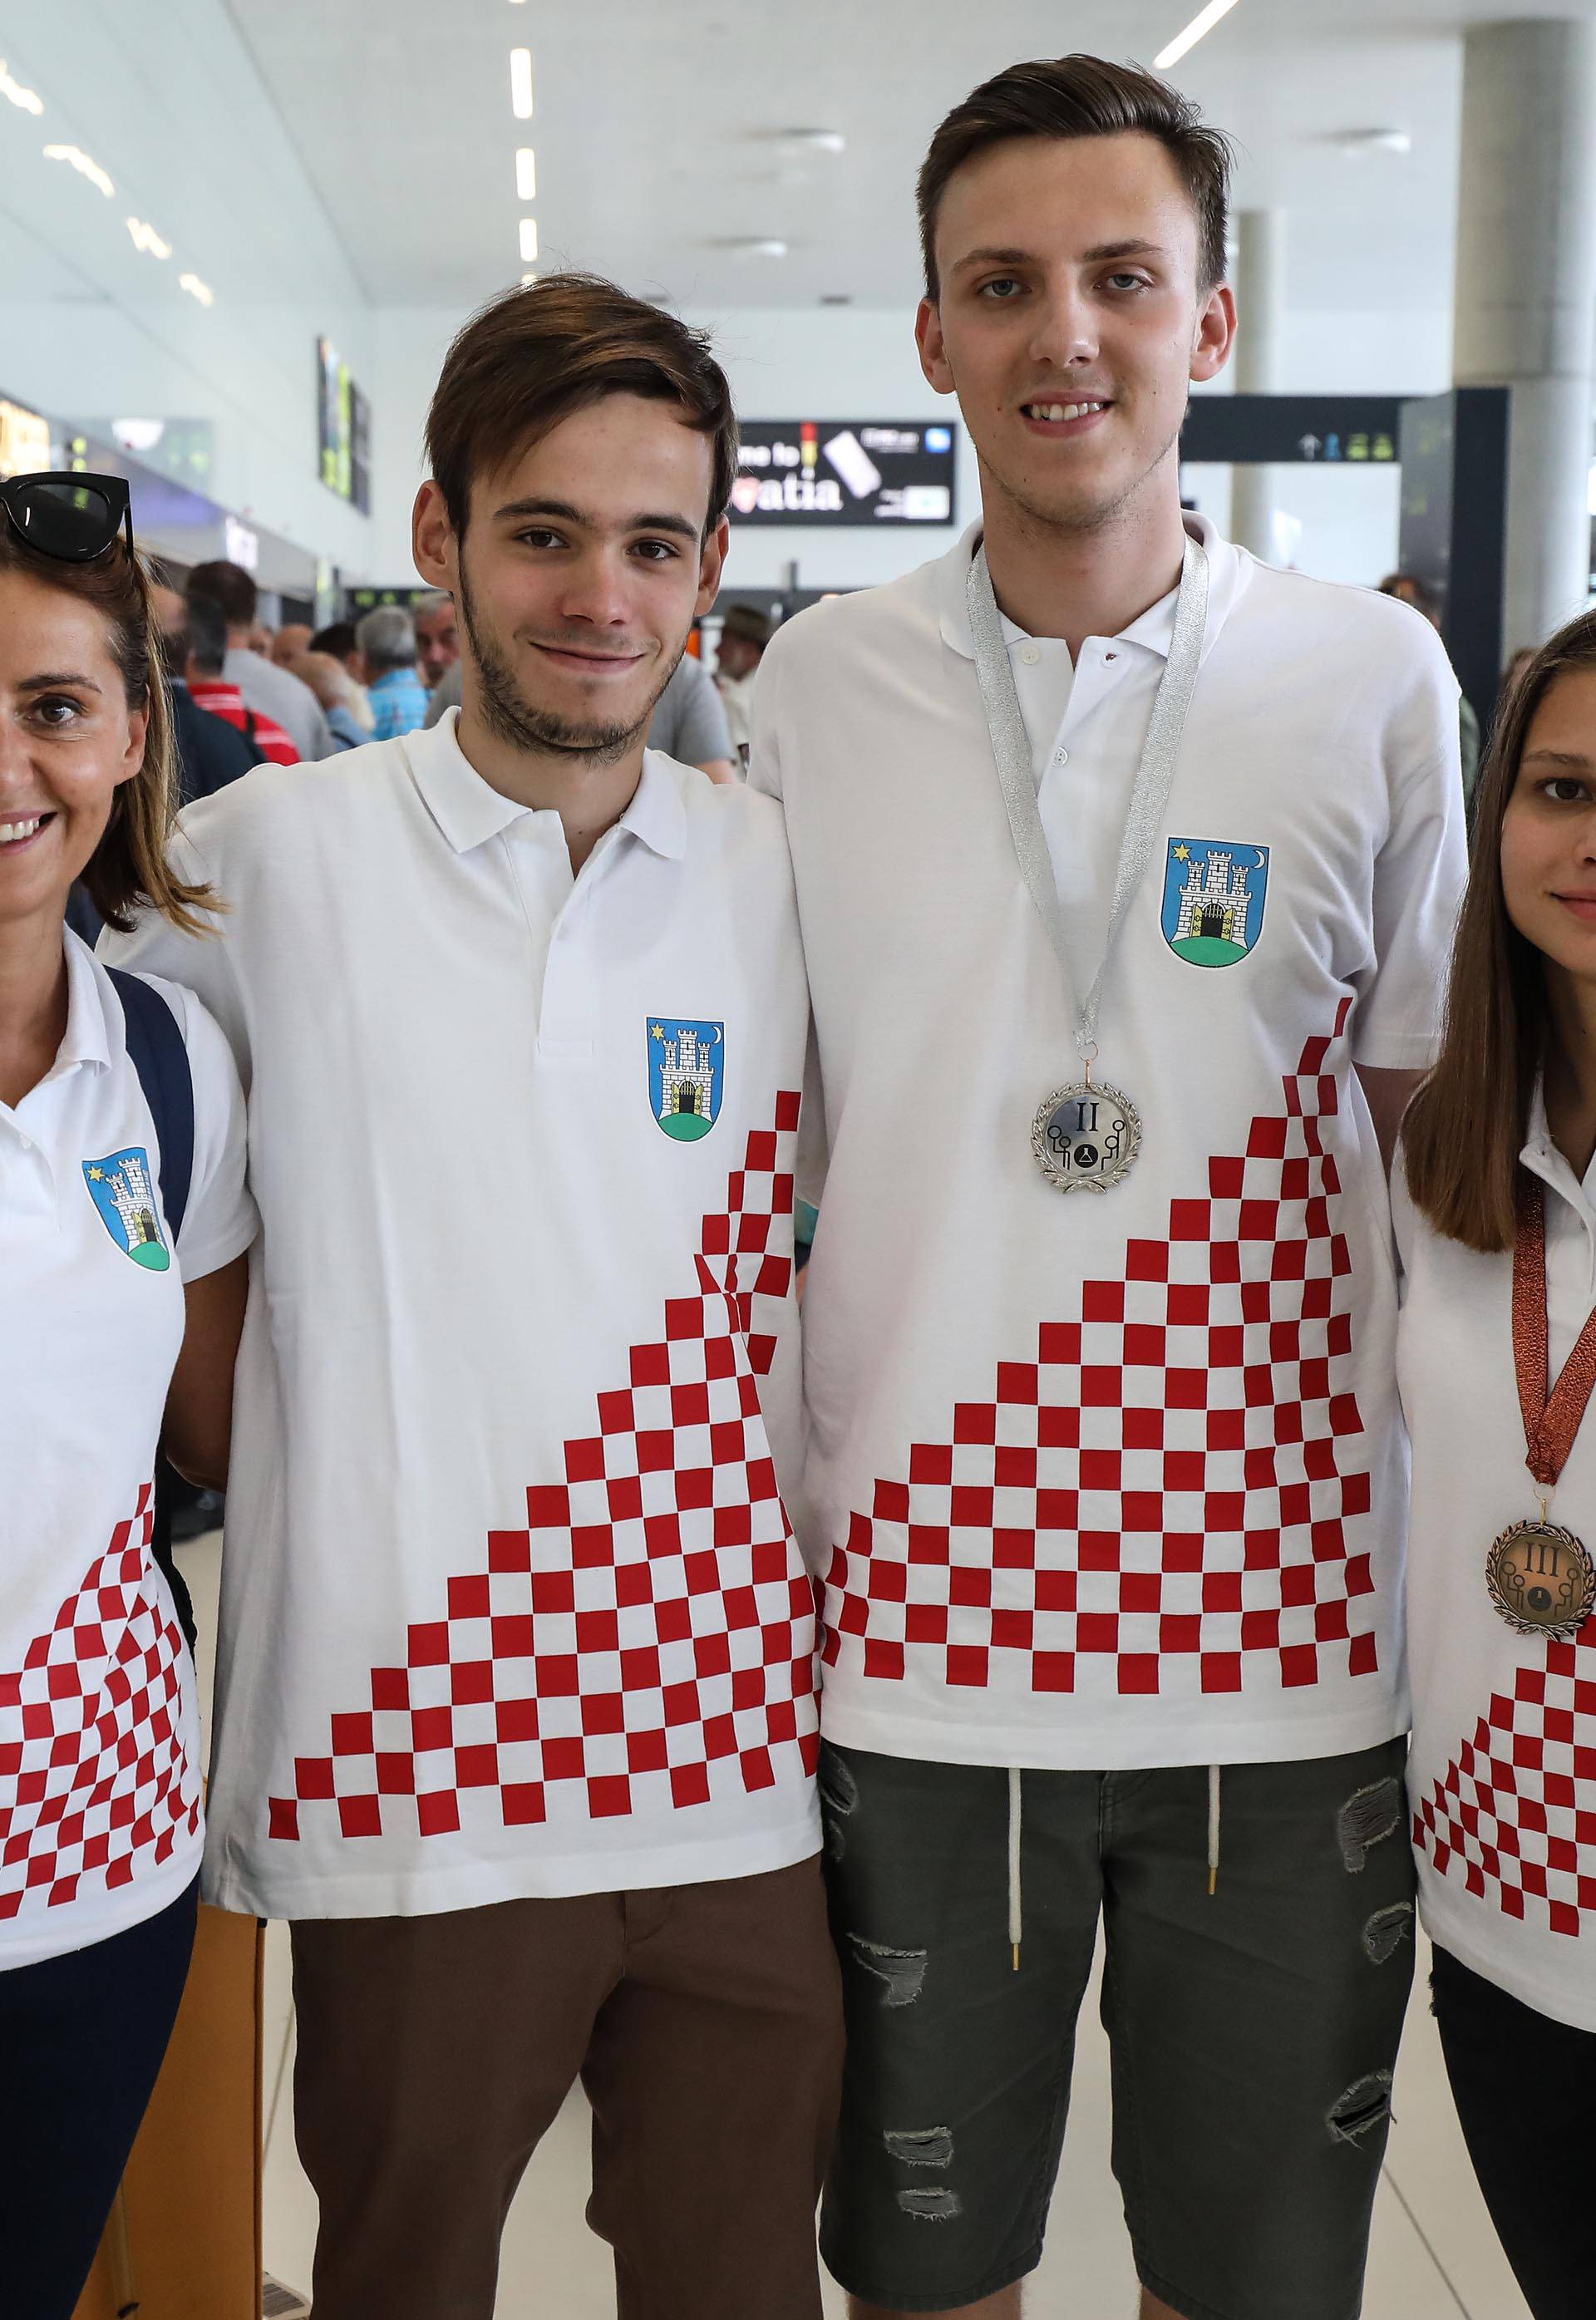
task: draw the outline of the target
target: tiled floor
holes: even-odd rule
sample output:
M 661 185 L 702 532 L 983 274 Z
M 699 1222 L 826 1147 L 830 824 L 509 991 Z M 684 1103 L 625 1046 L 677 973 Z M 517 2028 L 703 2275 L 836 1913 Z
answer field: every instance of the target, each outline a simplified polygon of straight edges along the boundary
M 1528 2320 L 1528 2311 L 1501 2254 L 1472 2178 L 1447 2094 L 1432 2021 L 1417 1997 L 1410 2016 L 1395 2089 L 1395 2124 L 1376 2207 L 1365 2320 Z M 1083 2010 L 1070 2123 L 1045 2260 L 1027 2297 L 1027 2320 L 1129 2320 L 1136 2307 L 1135 2282 L 1109 2161 L 1108 2055 L 1093 1998 Z M 612 2320 L 615 2306 L 606 2251 L 585 2229 L 586 2160 L 585 2108 L 578 2094 L 535 2156 L 512 2208 L 503 2246 L 497 2320 Z M 308 2287 L 315 2225 L 314 2198 L 298 2167 L 293 2143 L 290 2091 L 293 2032 L 286 1931 L 274 1925 L 268 1936 L 266 2036 L 268 2114 L 264 2194 L 266 2259 L 269 2271 L 292 2286 Z M 202 1639 L 202 1675 L 214 1619 L 215 1542 L 184 1550 L 184 1567 L 195 1593 Z M 843 2298 L 828 2287 L 826 2320 L 842 2320 Z

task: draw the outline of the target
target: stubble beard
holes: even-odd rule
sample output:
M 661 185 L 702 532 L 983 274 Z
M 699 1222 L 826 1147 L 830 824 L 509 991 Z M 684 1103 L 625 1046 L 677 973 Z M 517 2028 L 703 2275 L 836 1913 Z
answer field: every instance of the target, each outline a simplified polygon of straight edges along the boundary
M 670 663 L 640 717 L 623 724 L 578 725 L 529 700 L 497 643 L 480 622 L 462 559 L 459 574 L 460 613 L 478 679 L 479 713 L 490 734 L 511 748 L 535 753 L 567 755 L 601 766 L 617 763 L 647 730 L 659 700 L 685 649 L 685 644 Z
M 1041 501 L 998 476 L 999 486 L 1021 518 L 1038 532 L 1067 539 L 1084 539 L 1110 530 L 1121 521 L 1178 445 L 1184 411 L 1165 441 L 1144 468 L 1129 482 L 1098 499 L 1063 508 Z

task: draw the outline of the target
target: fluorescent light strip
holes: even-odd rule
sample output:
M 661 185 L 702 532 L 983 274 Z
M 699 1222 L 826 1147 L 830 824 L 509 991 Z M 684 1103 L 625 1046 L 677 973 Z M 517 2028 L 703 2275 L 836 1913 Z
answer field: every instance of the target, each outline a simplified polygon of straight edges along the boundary
M 190 295 L 203 306 L 208 308 L 213 304 L 214 293 L 196 274 L 186 272 L 179 276 L 179 286 Z
M 1189 52 L 1237 4 L 1237 0 L 1209 0 L 1209 5 L 1205 5 L 1179 35 L 1154 58 L 1155 68 L 1161 71 L 1170 68 Z
M 107 173 L 78 147 L 71 144 L 50 143 L 42 148 L 45 158 L 66 162 L 96 186 L 108 198 L 114 195 L 114 186 Z
M 537 261 L 539 255 L 538 222 L 532 217 L 523 217 L 520 222 L 520 255 L 524 265 L 531 265 Z
M 36 92 L 18 83 L 10 74 L 4 61 L 0 61 L 0 94 L 19 108 L 36 116 L 42 113 L 44 104 Z
M 524 148 L 518 149 L 515 156 L 517 195 L 521 201 L 529 203 L 535 200 L 537 192 L 535 156 L 533 149 Z
M 150 224 L 133 216 L 126 218 L 127 228 L 137 249 L 163 261 L 169 258 L 172 254 L 172 248 Z
M 517 118 L 525 119 L 533 116 L 532 59 L 530 49 L 519 48 L 510 52 L 512 108 Z

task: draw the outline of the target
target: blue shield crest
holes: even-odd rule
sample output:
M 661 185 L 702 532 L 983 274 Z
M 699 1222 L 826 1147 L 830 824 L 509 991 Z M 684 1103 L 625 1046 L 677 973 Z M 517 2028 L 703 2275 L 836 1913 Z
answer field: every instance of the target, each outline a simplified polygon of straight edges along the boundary
M 677 1141 L 696 1141 L 710 1133 L 721 1111 L 724 1070 L 724 1023 L 658 1015 L 647 1019 L 647 1039 L 650 1105 L 658 1128 Z
M 1177 956 L 1197 967 L 1214 968 L 1235 965 L 1255 948 L 1262 930 L 1271 849 L 1252 843 L 1173 838 L 1168 844 L 1161 921 L 1165 940 Z
M 171 1263 L 154 1189 L 153 1174 L 145 1147 L 129 1147 L 99 1159 L 82 1163 L 86 1187 L 113 1243 L 134 1263 L 155 1273 L 166 1271 Z

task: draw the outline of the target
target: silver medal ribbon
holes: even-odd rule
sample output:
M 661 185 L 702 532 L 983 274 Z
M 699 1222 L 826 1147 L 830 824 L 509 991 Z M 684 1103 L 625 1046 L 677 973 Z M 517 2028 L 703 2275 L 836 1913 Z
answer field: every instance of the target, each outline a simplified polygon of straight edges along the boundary
M 1187 534 L 1170 649 L 1156 696 L 1123 829 L 1103 955 L 1074 1023 L 1078 1052 L 1088 1062 L 1095 1056 L 1098 1018 L 1108 965 L 1132 900 L 1139 887 L 1165 813 L 1205 637 L 1210 567 L 1204 548 Z M 1039 811 L 1030 739 L 1027 732 L 983 544 L 970 564 L 966 593 L 975 657 L 991 740 L 1020 868 L 1060 966 L 1067 1001 L 1074 1005 L 1075 978 L 1050 853 Z

